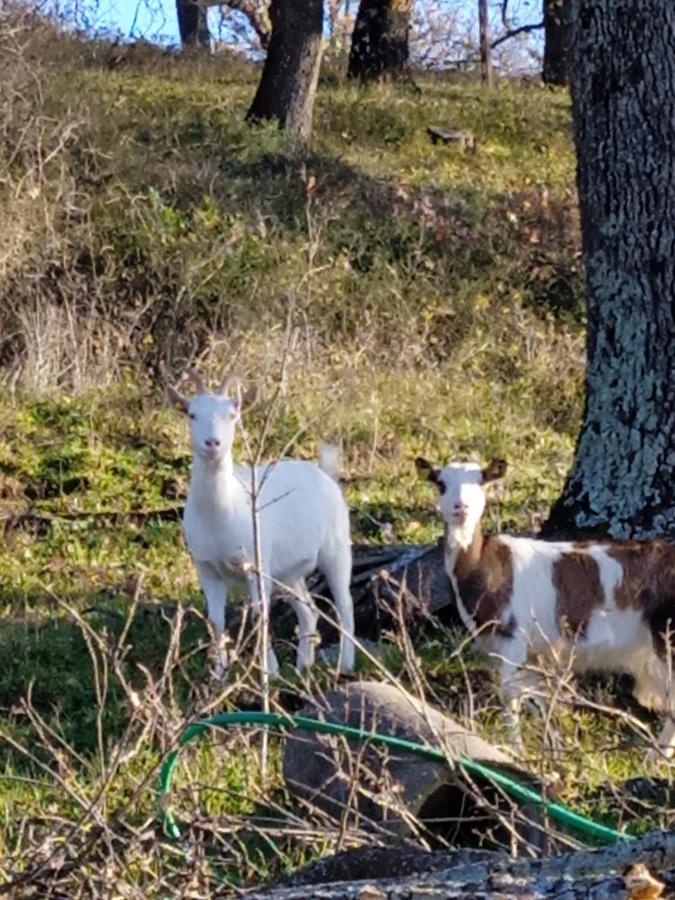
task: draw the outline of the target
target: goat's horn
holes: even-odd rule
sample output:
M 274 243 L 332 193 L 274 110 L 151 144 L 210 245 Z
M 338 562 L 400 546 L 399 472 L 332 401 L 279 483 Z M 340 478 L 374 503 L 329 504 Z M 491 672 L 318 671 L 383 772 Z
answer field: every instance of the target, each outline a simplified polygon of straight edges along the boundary
M 223 378 L 218 388 L 217 392 L 220 394 L 227 394 L 228 390 L 232 388 L 236 384 L 240 381 L 239 377 L 236 374 L 230 373 Z
M 187 372 L 187 376 L 192 382 L 195 386 L 198 391 L 202 393 L 207 393 L 207 388 L 204 380 L 201 374 L 196 370 L 191 368 Z

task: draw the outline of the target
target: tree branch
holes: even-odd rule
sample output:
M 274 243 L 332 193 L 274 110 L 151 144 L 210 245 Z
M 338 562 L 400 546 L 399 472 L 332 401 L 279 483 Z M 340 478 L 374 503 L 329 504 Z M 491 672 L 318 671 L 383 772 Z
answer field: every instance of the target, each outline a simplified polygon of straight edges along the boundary
M 520 26 L 514 29 L 509 30 L 491 43 L 491 49 L 494 49 L 506 41 L 520 34 L 527 33 L 541 29 L 545 26 L 543 19 L 541 22 Z
M 254 0 L 219 0 L 197 0 L 200 6 L 225 6 L 244 15 L 255 32 L 263 49 L 267 49 L 271 35 L 271 24 L 267 4 Z

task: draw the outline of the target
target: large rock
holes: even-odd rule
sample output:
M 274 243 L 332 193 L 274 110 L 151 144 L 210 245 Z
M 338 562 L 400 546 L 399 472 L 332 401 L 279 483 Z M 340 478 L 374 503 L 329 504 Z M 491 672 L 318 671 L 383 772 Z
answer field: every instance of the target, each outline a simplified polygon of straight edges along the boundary
M 398 837 L 413 834 L 421 827 L 442 837 L 453 845 L 495 847 L 515 844 L 508 829 L 515 826 L 519 839 L 541 849 L 544 842 L 537 809 L 518 810 L 488 783 L 466 778 L 459 770 L 409 754 L 343 738 L 296 731 L 288 735 L 282 767 L 288 788 L 299 797 L 339 820 L 346 815 L 348 827 L 381 826 Z M 517 767 L 507 755 L 462 727 L 459 723 L 394 686 L 373 682 L 354 682 L 305 706 L 302 713 L 443 748 L 450 758 L 464 756 L 493 766 L 536 788 L 532 776 Z M 521 811 L 530 822 L 529 826 L 522 821 Z

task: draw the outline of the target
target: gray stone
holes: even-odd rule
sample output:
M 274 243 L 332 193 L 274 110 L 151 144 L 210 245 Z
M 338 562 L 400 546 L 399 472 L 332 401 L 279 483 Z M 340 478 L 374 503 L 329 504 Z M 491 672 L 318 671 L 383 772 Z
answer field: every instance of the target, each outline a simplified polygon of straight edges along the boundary
M 443 127 L 431 126 L 426 129 L 432 143 L 453 144 L 457 146 L 463 151 L 470 150 L 475 152 L 476 148 L 476 143 L 474 135 L 469 132 Z

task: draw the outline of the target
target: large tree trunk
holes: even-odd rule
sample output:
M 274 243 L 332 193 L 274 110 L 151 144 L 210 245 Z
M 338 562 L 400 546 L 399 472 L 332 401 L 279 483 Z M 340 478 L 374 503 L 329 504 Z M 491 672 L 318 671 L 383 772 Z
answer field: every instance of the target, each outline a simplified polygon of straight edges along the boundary
M 182 46 L 199 46 L 210 49 L 210 36 L 207 17 L 208 13 L 207 9 L 199 4 L 194 0 L 176 0 L 177 19 Z
M 301 145 L 307 145 L 311 135 L 313 107 L 321 60 L 323 16 L 323 0 L 272 0 L 270 11 L 272 33 L 260 83 L 247 116 L 247 121 L 275 120 Z
M 408 76 L 409 36 L 412 0 L 361 0 L 353 32 L 349 59 L 348 76 L 366 81 L 371 80 L 396 80 Z
M 660 534 L 675 535 L 675 153 L 675 7 L 672 0 L 573 0 L 571 11 L 573 33 L 570 66 L 588 313 L 587 362 L 585 416 L 571 472 L 544 530 L 549 533 L 578 532 L 644 537 Z
M 544 52 L 542 74 L 542 79 L 545 83 L 557 85 L 566 85 L 568 81 L 569 9 L 569 0 L 543 0 L 544 42 Z

